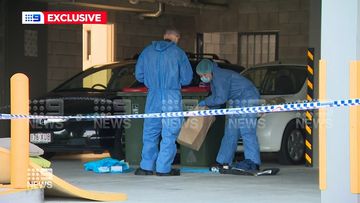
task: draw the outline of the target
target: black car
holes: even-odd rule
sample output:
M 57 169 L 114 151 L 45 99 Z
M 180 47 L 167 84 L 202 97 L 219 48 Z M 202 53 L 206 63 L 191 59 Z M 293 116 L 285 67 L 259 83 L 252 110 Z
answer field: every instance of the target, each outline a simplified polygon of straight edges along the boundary
M 124 61 L 93 67 L 81 72 L 63 83 L 43 97 L 30 101 L 30 113 L 36 115 L 120 115 L 125 113 L 124 104 L 121 98 L 116 93 L 120 92 L 127 87 L 138 87 L 144 85 L 136 81 L 134 74 L 136 59 L 132 59 Z M 48 158 L 58 152 L 77 152 L 90 151 L 98 153 L 108 150 L 112 158 L 124 159 L 123 144 L 123 124 L 121 119 L 40 119 L 38 120 L 31 120 L 30 139 L 31 142 L 43 148 Z M 219 59 L 216 55 L 204 55 L 188 54 L 193 70 L 201 58 L 209 57 L 218 63 L 220 67 L 233 70 L 240 73 L 244 68 L 240 66 L 231 64 L 224 60 Z M 199 86 L 200 79 L 194 71 L 194 78 L 190 86 Z

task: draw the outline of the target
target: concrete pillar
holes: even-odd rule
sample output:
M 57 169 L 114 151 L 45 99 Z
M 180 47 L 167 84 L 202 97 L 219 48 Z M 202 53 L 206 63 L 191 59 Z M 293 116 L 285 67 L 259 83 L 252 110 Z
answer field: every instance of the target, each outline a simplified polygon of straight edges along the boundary
M 315 83 L 314 90 L 314 98 L 318 98 L 319 90 L 318 92 L 318 87 L 319 79 L 318 81 L 319 73 L 319 69 L 317 61 L 320 59 L 321 33 L 320 34 L 321 28 L 321 0 L 312 0 L 308 3 L 310 3 L 309 20 L 309 43 L 308 47 L 313 48 L 315 53 L 314 56 L 314 85 Z M 317 168 L 319 165 L 318 154 L 319 156 L 318 149 L 318 126 L 314 126 L 313 133 L 313 166 Z M 318 120 L 318 115 L 314 113 L 314 120 Z
M 360 60 L 360 45 L 359 41 L 360 35 L 360 4 L 358 0 L 349 0 L 345 1 L 337 0 L 327 0 L 322 2 L 321 47 L 321 59 L 327 61 L 327 83 L 326 94 L 328 99 L 340 99 L 349 98 L 349 74 L 350 60 Z M 349 108 L 333 108 L 327 110 L 327 143 L 326 141 L 327 148 L 326 152 L 327 162 L 326 167 L 327 171 L 326 182 L 326 187 L 321 193 L 321 203 L 343 202 L 352 203 L 360 203 L 360 198 L 359 194 L 351 193 L 350 186 L 350 170 L 349 117 Z

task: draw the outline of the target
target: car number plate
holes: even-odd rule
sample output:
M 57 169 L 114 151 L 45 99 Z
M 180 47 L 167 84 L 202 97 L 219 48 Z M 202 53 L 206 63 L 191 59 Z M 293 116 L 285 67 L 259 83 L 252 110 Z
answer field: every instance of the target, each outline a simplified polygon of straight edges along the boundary
M 33 143 L 50 143 L 51 141 L 51 133 L 31 133 L 30 136 L 30 142 Z

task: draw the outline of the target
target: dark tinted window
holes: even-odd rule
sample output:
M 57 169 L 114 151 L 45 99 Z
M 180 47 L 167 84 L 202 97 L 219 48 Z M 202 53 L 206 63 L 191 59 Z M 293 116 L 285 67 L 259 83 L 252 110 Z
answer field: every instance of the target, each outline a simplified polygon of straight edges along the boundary
M 241 66 L 232 64 L 220 63 L 218 63 L 219 67 L 221 67 L 221 68 L 230 70 L 234 71 L 238 73 L 241 73 L 245 68 Z
M 89 91 L 87 90 L 104 91 L 108 86 L 108 84 L 110 80 L 114 73 L 114 69 L 108 68 L 109 67 L 105 67 L 103 68 L 91 68 L 78 74 L 55 89 L 55 91 Z
M 252 68 L 245 71 L 243 75 L 252 81 L 256 86 L 259 90 L 260 94 L 265 95 L 279 95 L 294 94 L 299 92 L 305 81 L 307 76 L 306 72 L 305 67 L 297 66 L 291 67 L 281 66 L 275 67 L 277 66 L 269 66 L 271 67 Z
M 134 73 L 135 68 L 135 64 L 130 64 L 125 66 L 117 68 L 116 72 L 115 73 L 110 81 L 108 89 L 110 91 L 119 91 L 123 89 L 125 87 L 129 87 L 133 85 L 135 83 L 136 79 Z
M 243 73 L 242 74 L 254 83 L 254 84 L 258 89 L 261 93 L 260 89 L 261 90 L 264 79 L 265 76 L 268 70 L 265 68 L 258 68 L 254 70 L 250 69 L 247 70 Z
M 118 64 L 112 64 L 110 65 L 106 65 L 101 67 L 93 68 L 88 69 L 78 74 L 64 83 L 57 87 L 54 91 L 106 91 L 104 90 L 111 91 L 118 91 L 124 88 L 124 87 L 128 87 L 132 85 L 136 80 L 134 74 L 134 70 L 135 64 L 122 65 Z

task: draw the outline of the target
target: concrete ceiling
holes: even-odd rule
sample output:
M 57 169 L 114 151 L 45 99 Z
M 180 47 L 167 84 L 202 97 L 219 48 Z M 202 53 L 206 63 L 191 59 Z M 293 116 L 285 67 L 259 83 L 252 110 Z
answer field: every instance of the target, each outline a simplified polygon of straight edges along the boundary
M 45 2 L 49 4 L 56 5 L 63 5 L 76 6 L 80 8 L 102 9 L 107 10 L 112 10 L 126 12 L 132 12 L 140 14 L 143 17 L 158 17 L 163 14 L 191 15 L 195 15 L 199 14 L 203 10 L 224 10 L 228 8 L 229 0 L 101 0 L 103 1 L 95 0 L 54 0 L 50 1 L 46 0 L 33 0 L 36 1 L 40 1 Z
M 228 5 L 228 0 L 101 0 L 103 1 L 95 0 L 54 0 L 50 1 L 42 0 L 36 0 L 38 1 L 42 1 L 46 2 L 50 4 L 63 4 L 84 6 L 84 5 L 88 4 L 88 5 L 92 4 L 101 6 L 105 7 L 109 9 L 113 8 L 115 11 L 116 7 L 120 8 L 121 7 L 134 9 L 138 9 L 142 12 L 141 10 L 154 10 L 158 7 L 158 3 L 163 3 L 167 7 L 181 7 L 185 8 L 206 9 L 225 9 Z

